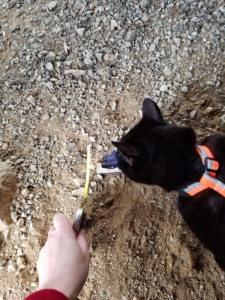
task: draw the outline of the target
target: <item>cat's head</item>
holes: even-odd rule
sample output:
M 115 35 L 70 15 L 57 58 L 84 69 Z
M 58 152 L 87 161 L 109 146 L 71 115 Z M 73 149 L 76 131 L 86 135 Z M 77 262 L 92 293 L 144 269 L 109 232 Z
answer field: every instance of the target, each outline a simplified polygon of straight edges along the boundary
M 175 189 L 177 185 L 176 178 L 178 177 L 182 177 L 182 167 L 184 172 L 190 162 L 190 151 L 195 151 L 195 145 L 196 139 L 193 130 L 189 128 L 173 126 L 164 120 L 156 103 L 151 98 L 147 98 L 143 101 L 142 110 L 142 119 L 122 138 L 120 142 L 112 142 L 117 148 L 117 156 L 119 167 L 125 175 L 134 181 L 149 184 L 155 184 L 163 187 L 168 190 Z

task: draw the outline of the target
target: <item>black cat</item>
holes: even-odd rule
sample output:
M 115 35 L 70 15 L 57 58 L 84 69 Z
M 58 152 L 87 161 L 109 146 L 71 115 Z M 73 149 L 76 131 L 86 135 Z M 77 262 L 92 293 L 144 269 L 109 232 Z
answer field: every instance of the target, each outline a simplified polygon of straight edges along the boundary
M 164 120 L 156 103 L 152 100 L 148 98 L 143 101 L 142 120 L 122 138 L 120 142 L 112 142 L 117 148 L 117 158 L 119 167 L 127 177 L 134 181 L 152 185 L 158 185 L 168 191 L 176 190 L 179 194 L 178 203 L 178 208 L 185 221 L 200 240 L 214 255 L 216 260 L 223 269 L 225 269 L 225 197 L 210 188 L 206 188 L 193 196 L 191 196 L 184 191 L 187 186 L 200 181 L 205 171 L 205 167 L 199 154 L 196 149 L 196 137 L 194 131 L 190 128 L 180 127 L 171 125 Z M 217 171 L 211 170 L 211 174 L 215 172 L 217 179 L 225 184 L 225 135 L 215 134 L 204 139 L 201 144 L 207 147 L 213 155 L 215 160 L 219 163 L 219 167 Z M 213 160 L 207 159 L 209 161 L 214 162 Z

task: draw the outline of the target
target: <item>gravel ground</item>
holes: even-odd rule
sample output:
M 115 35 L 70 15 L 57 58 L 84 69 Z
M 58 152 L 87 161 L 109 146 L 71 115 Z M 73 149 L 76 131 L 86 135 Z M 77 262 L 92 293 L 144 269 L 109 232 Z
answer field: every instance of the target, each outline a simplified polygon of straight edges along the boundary
M 211 256 L 198 242 L 185 226 L 176 210 L 175 194 L 164 193 L 161 189 L 134 184 L 120 175 L 103 177 L 96 174 L 96 163 L 112 149 L 111 140 L 117 140 L 139 120 L 141 104 L 145 96 L 149 95 L 156 101 L 167 119 L 175 124 L 194 127 L 199 140 L 208 134 L 225 131 L 225 90 L 224 86 L 225 46 L 225 1 L 165 0 L 90 1 L 80 0 L 48 1 L 22 0 L 18 1 L 0 0 L 0 157 L 2 161 L 0 168 L 0 187 L 10 186 L 10 196 L 0 192 L 2 208 L 0 215 L 0 299 L 20 299 L 37 288 L 36 262 L 40 248 L 43 244 L 54 214 L 59 211 L 64 212 L 72 220 L 75 212 L 82 202 L 82 193 L 85 181 L 86 145 L 92 143 L 91 180 L 87 205 L 87 228 L 92 259 L 89 279 L 79 299 L 120 299 L 124 300 L 159 299 L 223 299 L 225 294 L 224 274 L 217 266 Z

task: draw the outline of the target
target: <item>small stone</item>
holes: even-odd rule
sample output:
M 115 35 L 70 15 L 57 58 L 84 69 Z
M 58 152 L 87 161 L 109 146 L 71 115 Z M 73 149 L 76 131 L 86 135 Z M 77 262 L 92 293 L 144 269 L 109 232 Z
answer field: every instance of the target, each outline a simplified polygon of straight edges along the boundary
M 160 87 L 160 91 L 164 92 L 168 91 L 168 86 L 165 84 Z
M 205 111 L 205 113 L 209 113 L 213 111 L 213 107 L 207 107 Z
M 36 170 L 36 165 L 31 165 L 30 168 L 31 173 L 32 172 L 36 172 L 37 168 Z
M 80 188 L 72 191 L 72 196 L 74 196 L 78 197 L 83 196 L 84 192 L 84 188 Z
M 172 243 L 176 243 L 178 241 L 176 239 L 171 236 L 170 237 L 170 242 Z
M 201 82 L 200 85 L 201 88 L 205 88 L 205 83 Z
M 188 71 L 185 71 L 185 76 L 190 79 L 191 78 L 193 77 L 192 73 Z
M 141 0 L 140 4 L 141 8 L 147 8 L 151 5 L 150 4 L 149 0 Z
M 16 262 L 17 262 L 18 267 L 21 268 L 25 268 L 26 266 L 26 261 L 24 257 L 18 257 Z
M 3 152 L 4 151 L 8 149 L 8 144 L 7 143 L 3 143 L 2 148 Z
M 144 13 L 141 20 L 144 22 L 148 22 L 150 20 L 150 16 L 146 13 Z
M 18 218 L 17 211 L 16 213 L 15 211 L 11 213 L 11 219 L 16 223 Z
M 76 32 L 81 36 L 83 36 L 83 35 L 85 28 L 79 28 L 75 30 L 77 31 Z
M 125 40 L 126 38 L 126 40 L 131 42 L 135 40 L 137 35 L 137 31 L 135 30 L 131 30 L 127 32 L 126 36 Z
M 51 11 L 55 10 L 58 5 L 58 1 L 51 1 L 48 5 L 48 9 Z
M 181 91 L 185 93 L 188 92 L 188 87 L 183 87 L 182 86 Z
M 116 20 L 111 20 L 111 30 L 114 30 L 118 28 L 118 24 L 117 24 Z
M 84 60 L 84 64 L 89 65 L 93 65 L 94 62 L 89 58 L 85 58 Z
M 113 111 L 117 110 L 116 109 L 116 102 L 114 100 L 112 103 L 112 107 L 111 105 Z
M 167 67 L 164 68 L 164 73 L 166 76 L 170 76 L 172 74 L 171 70 Z
M 35 103 L 35 98 L 33 96 L 29 96 L 27 99 L 29 103 L 33 106 L 37 105 Z
M 52 51 L 51 51 L 47 54 L 46 59 L 47 61 L 52 62 L 55 60 L 56 56 L 56 54 Z
M 46 69 L 51 72 L 52 70 L 53 72 L 53 64 L 51 62 L 47 62 L 45 66 Z
M 17 226 L 21 228 L 23 227 L 25 222 L 24 218 L 19 218 L 19 220 L 17 222 Z
M 153 43 L 152 42 L 149 48 L 150 51 L 154 51 L 156 47 L 157 46 Z
M 86 74 L 86 71 L 84 70 L 75 69 L 72 69 L 64 71 L 64 74 L 72 74 L 74 76 L 81 76 Z
M 197 112 L 198 111 L 194 110 L 192 112 L 191 110 L 190 117 L 191 119 L 195 119 Z
M 76 8 L 74 9 L 80 10 L 82 8 L 84 4 L 79 0 L 77 2 L 76 0 L 74 7 Z
M 129 48 L 133 45 L 129 42 L 125 42 L 125 47 L 127 48 Z
M 208 81 L 205 83 L 209 86 L 215 86 L 216 84 L 216 83 L 212 81 Z
M 225 131 L 225 115 L 224 115 L 219 119 L 220 121 L 220 123 L 221 129 L 224 133 Z
M 8 271 L 16 271 L 16 264 L 14 262 L 10 261 L 9 260 L 8 268 L 7 266 Z

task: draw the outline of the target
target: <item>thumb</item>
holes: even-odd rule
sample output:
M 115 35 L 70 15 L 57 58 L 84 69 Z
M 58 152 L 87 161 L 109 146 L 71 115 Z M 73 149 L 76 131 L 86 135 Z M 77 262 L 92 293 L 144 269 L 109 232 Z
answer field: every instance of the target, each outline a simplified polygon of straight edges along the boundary
M 56 230 L 60 228 L 71 229 L 72 231 L 72 227 L 69 221 L 65 215 L 60 213 L 59 213 L 55 215 L 53 220 L 54 226 Z

